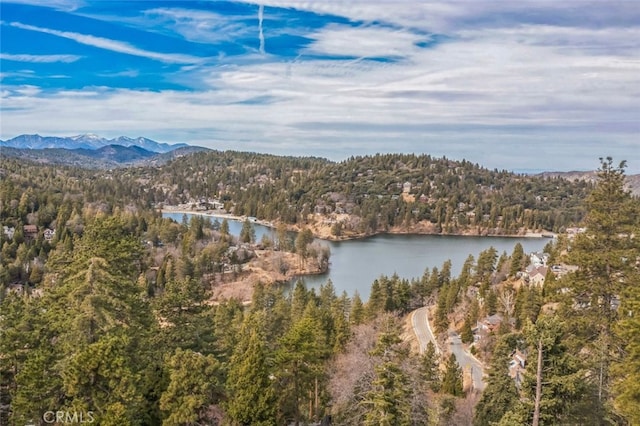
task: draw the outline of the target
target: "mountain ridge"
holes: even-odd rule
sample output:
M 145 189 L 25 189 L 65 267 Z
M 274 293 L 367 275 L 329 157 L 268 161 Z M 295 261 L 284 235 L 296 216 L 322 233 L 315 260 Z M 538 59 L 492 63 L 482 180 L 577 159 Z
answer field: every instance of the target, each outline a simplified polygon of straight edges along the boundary
M 151 152 L 158 153 L 167 153 L 179 148 L 188 147 L 189 145 L 182 143 L 174 144 L 162 143 L 143 137 L 132 138 L 125 136 L 121 136 L 111 139 L 101 137 L 95 134 L 85 134 L 67 137 L 49 136 L 42 136 L 38 134 L 23 134 L 4 141 L 0 140 L 0 148 L 30 149 L 34 150 L 41 149 L 66 149 L 70 150 L 79 149 L 96 150 L 111 145 L 119 145 L 125 147 L 137 146 Z
M 164 164 L 173 159 L 192 154 L 196 152 L 210 151 L 206 148 L 186 145 L 164 153 L 153 152 L 137 146 L 126 147 L 121 145 L 113 144 L 96 149 L 76 148 L 77 149 L 57 148 L 30 149 L 7 147 L 0 148 L 0 157 L 18 158 L 42 164 L 55 164 L 80 167 L 91 169 L 106 169 L 136 166 L 158 166 Z

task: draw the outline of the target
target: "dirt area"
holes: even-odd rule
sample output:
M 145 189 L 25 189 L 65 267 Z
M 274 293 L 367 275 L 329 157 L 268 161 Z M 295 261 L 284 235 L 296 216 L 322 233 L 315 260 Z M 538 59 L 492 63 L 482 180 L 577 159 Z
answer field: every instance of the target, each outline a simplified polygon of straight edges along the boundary
M 270 285 L 291 280 L 297 276 L 317 274 L 322 273 L 315 259 L 308 259 L 303 265 L 301 257 L 293 253 L 270 250 L 256 250 L 256 257 L 243 266 L 239 272 L 219 275 L 212 287 L 210 302 L 215 303 L 222 300 L 234 298 L 246 304 L 252 300 L 254 286 L 259 283 Z

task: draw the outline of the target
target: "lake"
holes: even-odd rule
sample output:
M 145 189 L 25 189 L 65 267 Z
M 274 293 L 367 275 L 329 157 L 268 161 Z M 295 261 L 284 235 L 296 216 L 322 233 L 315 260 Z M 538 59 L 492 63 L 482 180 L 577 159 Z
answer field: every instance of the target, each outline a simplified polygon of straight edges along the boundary
M 371 283 L 382 274 L 390 276 L 396 273 L 401 277 L 409 279 L 422 276 L 425 268 L 432 269 L 435 265 L 439 270 L 446 260 L 450 259 L 452 263 L 452 276 L 457 276 L 470 253 L 477 259 L 479 253 L 493 246 L 498 252 L 499 256 L 504 250 L 510 255 L 518 242 L 522 244 L 525 253 L 541 251 L 550 240 L 549 238 L 501 237 L 486 237 L 427 235 L 398 235 L 384 234 L 362 239 L 336 242 L 323 240 L 322 243 L 328 245 L 331 251 L 330 268 L 326 274 L 304 277 L 305 282 L 309 288 L 317 288 L 331 278 L 338 295 L 345 291 L 351 297 L 357 289 L 364 302 L 368 299 Z M 274 230 L 254 223 L 257 241 L 261 239 L 263 234 L 272 235 Z M 238 236 L 242 227 L 242 221 L 228 220 L 230 233 Z M 183 213 L 163 213 L 163 217 L 169 217 L 181 222 Z

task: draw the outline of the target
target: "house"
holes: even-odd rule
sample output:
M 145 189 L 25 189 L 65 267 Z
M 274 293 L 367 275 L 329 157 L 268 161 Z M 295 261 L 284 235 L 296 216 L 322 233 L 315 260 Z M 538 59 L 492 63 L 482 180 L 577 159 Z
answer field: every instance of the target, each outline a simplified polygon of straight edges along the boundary
M 529 265 L 526 269 L 523 275 L 525 281 L 529 283 L 530 285 L 540 287 L 544 285 L 545 280 L 548 270 L 547 266 L 539 266 Z
M 485 318 L 477 323 L 478 330 L 486 332 L 492 332 L 499 327 L 503 320 L 502 316 L 498 314 L 494 314 Z
M 31 240 L 31 241 L 36 239 L 38 234 L 38 229 L 36 225 L 24 225 L 23 227 L 23 231 L 25 240 Z
M 534 252 L 530 254 L 530 261 L 531 265 L 533 265 L 537 267 L 541 267 L 541 266 L 545 267 L 551 256 L 547 253 Z
M 407 181 L 402 186 L 403 193 L 410 193 L 411 191 L 412 185 L 411 183 Z
M 55 230 L 53 230 L 49 228 L 48 228 L 46 229 L 45 229 L 44 233 L 43 233 L 45 241 L 51 242 L 53 239 L 55 235 Z
M 15 232 L 15 228 L 13 227 L 3 226 L 3 233 L 7 238 L 8 239 L 13 239 Z

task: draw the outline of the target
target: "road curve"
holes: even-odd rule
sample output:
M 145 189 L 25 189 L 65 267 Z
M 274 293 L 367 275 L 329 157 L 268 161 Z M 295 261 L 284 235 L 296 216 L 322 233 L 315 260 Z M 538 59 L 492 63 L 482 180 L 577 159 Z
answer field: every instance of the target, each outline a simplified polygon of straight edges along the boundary
M 486 386 L 484 379 L 484 367 L 478 360 L 465 350 L 459 336 L 454 331 L 449 331 L 449 346 L 450 352 L 454 354 L 458 363 L 463 370 L 470 373 L 472 378 L 474 390 L 482 391 Z M 418 340 L 420 350 L 420 354 L 424 353 L 429 341 L 433 343 L 438 354 L 442 354 L 429 323 L 428 316 L 428 307 L 423 307 L 416 310 L 411 313 L 411 319 L 414 332 Z
M 441 352 L 433 333 L 428 320 L 428 307 L 423 307 L 416 310 L 411 313 L 413 330 L 418 340 L 420 348 L 420 354 L 424 353 L 428 343 L 430 341 L 435 345 L 436 353 L 440 354 Z

